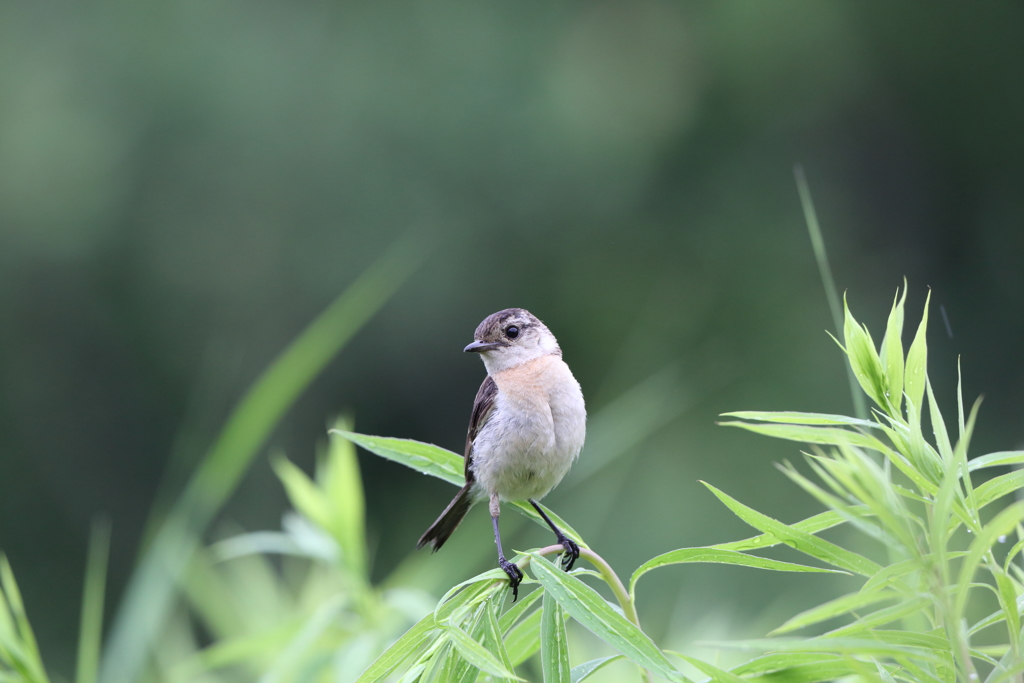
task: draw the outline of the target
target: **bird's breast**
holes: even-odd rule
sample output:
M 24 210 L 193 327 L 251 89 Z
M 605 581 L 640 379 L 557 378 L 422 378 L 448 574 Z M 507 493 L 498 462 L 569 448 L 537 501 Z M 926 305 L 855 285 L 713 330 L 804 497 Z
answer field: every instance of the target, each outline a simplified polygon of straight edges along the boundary
M 491 375 L 498 389 L 494 411 L 473 443 L 474 469 L 481 486 L 510 500 L 541 497 L 560 481 L 582 448 L 585 436 L 586 412 L 581 390 L 567 365 L 557 356 L 546 356 Z

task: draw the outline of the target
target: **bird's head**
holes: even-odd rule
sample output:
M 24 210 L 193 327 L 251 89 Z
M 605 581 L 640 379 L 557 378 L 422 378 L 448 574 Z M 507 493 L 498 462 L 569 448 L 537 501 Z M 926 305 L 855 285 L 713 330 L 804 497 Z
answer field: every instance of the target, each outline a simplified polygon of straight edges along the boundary
M 553 354 L 562 355 L 556 339 L 547 327 L 536 317 L 524 309 L 518 308 L 510 308 L 495 313 L 484 319 L 476 329 L 473 342 L 465 347 L 464 351 L 480 353 L 486 367 L 490 374 L 519 365 L 534 359 Z

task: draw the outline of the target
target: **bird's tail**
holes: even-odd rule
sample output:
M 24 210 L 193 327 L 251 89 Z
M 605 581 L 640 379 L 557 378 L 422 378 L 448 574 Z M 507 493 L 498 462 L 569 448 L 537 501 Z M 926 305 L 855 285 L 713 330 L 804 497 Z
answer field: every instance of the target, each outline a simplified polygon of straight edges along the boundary
M 426 531 L 419 540 L 417 544 L 417 549 L 421 548 L 428 544 L 432 544 L 434 551 L 438 551 L 455 530 L 472 506 L 474 502 L 470 492 L 471 484 L 467 484 L 459 492 L 438 518 Z

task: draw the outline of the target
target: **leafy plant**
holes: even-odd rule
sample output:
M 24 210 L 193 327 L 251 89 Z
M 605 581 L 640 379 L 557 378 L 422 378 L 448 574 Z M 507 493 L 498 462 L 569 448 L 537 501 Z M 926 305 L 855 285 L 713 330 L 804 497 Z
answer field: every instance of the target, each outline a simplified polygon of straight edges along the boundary
M 774 571 L 847 573 L 864 579 L 860 589 L 789 618 L 766 638 L 721 645 L 763 653 L 727 671 L 679 654 L 684 663 L 714 681 L 784 680 L 808 683 L 850 676 L 873 681 L 934 681 L 939 683 L 1022 680 L 1020 607 L 1024 574 L 1014 560 L 1024 547 L 1024 503 L 995 504 L 1024 485 L 1024 472 L 1013 470 L 979 484 L 973 474 L 1024 462 L 1024 452 L 999 452 L 968 460 L 967 453 L 979 403 L 967 415 L 958 387 L 955 443 L 950 437 L 927 373 L 927 306 L 908 353 L 902 351 L 905 293 L 895 299 L 881 346 L 877 350 L 868 330 L 845 308 L 843 349 L 860 386 L 875 405 L 871 419 L 795 412 L 735 412 L 725 425 L 813 445 L 806 459 L 819 484 L 787 462 L 781 471 L 829 510 L 789 525 L 756 511 L 707 483 L 709 490 L 760 535 L 736 542 L 675 550 L 649 560 L 634 572 L 627 590 L 611 568 L 577 536 L 582 555 L 597 571 L 578 569 L 565 575 L 545 558 L 561 546 L 530 550 L 516 558 L 535 590 L 503 612 L 508 582 L 499 570 L 488 571 L 453 588 L 435 608 L 362 674 L 359 683 L 386 681 L 405 664 L 401 682 L 472 681 L 484 674 L 500 680 L 518 680 L 514 667 L 539 650 L 544 681 L 581 681 L 614 658 L 603 658 L 570 668 L 564 621 L 566 614 L 641 668 L 648 681 L 654 675 L 675 682 L 689 679 L 643 631 L 633 601 L 638 580 L 655 568 L 691 562 L 735 564 Z M 373 453 L 461 486 L 461 456 L 428 444 L 334 430 Z M 820 537 L 820 533 L 845 523 L 881 546 L 888 555 L 884 564 Z M 777 545 L 787 545 L 827 567 L 782 562 L 752 553 Z M 602 580 L 619 603 L 614 607 L 583 578 Z M 979 646 L 979 634 L 1001 630 L 1006 635 L 1003 644 Z M 800 638 L 787 634 L 837 621 L 844 622 L 816 635 Z M 999 608 L 986 616 L 976 615 L 990 593 Z M 1011 533 L 1019 539 L 1007 552 L 1001 546 Z M 924 435 L 924 412 L 928 412 L 931 440 Z M 525 505 L 519 508 L 530 517 L 540 519 Z

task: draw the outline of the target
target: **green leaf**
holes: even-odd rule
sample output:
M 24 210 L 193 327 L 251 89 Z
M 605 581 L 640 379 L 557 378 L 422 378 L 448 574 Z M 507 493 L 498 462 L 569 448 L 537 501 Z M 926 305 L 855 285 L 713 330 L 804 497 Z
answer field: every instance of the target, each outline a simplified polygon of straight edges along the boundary
M 999 601 L 1007 620 L 1009 637 L 1015 649 L 1018 649 L 1019 637 L 1021 628 L 1020 613 L 1017 601 L 1017 592 L 1012 579 L 1002 571 L 994 570 L 993 573 L 997 583 Z
M 974 574 L 983 557 L 997 541 L 999 537 L 1010 533 L 1024 518 L 1024 502 L 1017 502 L 1005 508 L 982 529 L 981 533 L 977 534 L 961 564 L 959 578 L 955 592 L 954 617 L 958 619 L 963 615 Z
M 4 615 L 0 620 L 6 622 L 4 630 L 10 631 L 9 635 L 10 641 L 6 643 L 0 641 L 0 656 L 6 648 L 14 660 L 12 664 L 18 669 L 26 683 L 49 683 L 40 655 L 35 637 L 26 613 L 19 589 L 9 562 L 5 554 L 0 553 L 0 610 Z
M 540 649 L 540 627 L 542 611 L 538 609 L 521 621 L 506 634 L 505 644 L 510 660 L 514 666 L 518 666 Z
M 744 505 L 706 482 L 701 482 L 707 487 L 728 507 L 741 519 L 759 530 L 773 535 L 797 550 L 828 563 L 846 570 L 867 576 L 874 574 L 882 568 L 869 559 L 782 523 L 758 512 Z
M 976 504 L 979 509 L 1000 498 L 1024 488 L 1024 470 L 1016 470 L 993 478 L 974 489 Z
M 464 472 L 465 461 L 462 456 L 437 446 L 413 440 L 388 437 L 369 436 L 339 429 L 332 429 L 329 433 L 341 436 L 372 453 L 389 460 L 399 463 L 423 473 L 439 478 L 459 487 L 465 485 Z
M 571 677 L 569 661 L 567 638 L 562 609 L 556 600 L 552 598 L 550 593 L 546 593 L 542 606 L 541 629 L 540 633 L 541 645 L 541 665 L 544 683 L 570 683 Z
M 858 323 L 851 314 L 844 295 L 844 329 L 845 347 L 854 374 L 865 393 L 884 409 L 888 407 L 885 395 L 886 386 L 885 379 L 880 360 L 869 332 L 865 326 Z
M 581 683 L 592 674 L 609 664 L 624 658 L 623 655 L 614 655 L 589 661 L 572 668 L 570 675 L 571 683 Z
M 708 563 L 737 565 L 775 571 L 791 572 L 848 573 L 835 570 L 814 567 L 754 556 L 734 551 L 705 547 L 679 549 L 662 554 L 644 563 L 633 574 L 630 581 L 630 594 L 633 595 L 636 583 L 641 576 L 651 570 L 669 565 L 689 563 Z
M 532 559 L 530 567 L 549 595 L 555 599 L 574 619 L 607 643 L 636 663 L 671 681 L 686 683 L 687 679 L 676 670 L 657 646 L 636 626 L 611 607 L 598 592 L 578 579 L 559 570 L 543 556 L 535 553 L 529 553 Z
M 886 396 L 891 407 L 887 411 L 894 417 L 900 417 L 903 393 L 904 358 L 901 338 L 904 320 L 904 307 L 906 296 L 906 281 L 904 285 L 902 298 L 898 290 L 887 323 L 886 332 L 882 340 L 880 357 L 884 372 L 886 391 Z
M 910 403 L 912 403 L 915 409 L 914 413 L 917 417 L 917 425 L 923 409 L 923 402 L 927 373 L 927 348 L 926 335 L 928 319 L 928 310 L 931 293 L 929 289 L 920 324 L 907 354 L 904 382 L 904 390 Z
M 795 653 L 823 653 L 846 654 L 858 656 L 912 656 L 931 661 L 941 661 L 930 646 L 895 644 L 872 638 L 836 638 L 820 637 L 808 639 L 756 639 L 710 643 L 716 647 L 735 649 L 748 649 L 764 651 Z
M 677 652 L 667 650 L 667 652 L 685 661 L 705 674 L 711 677 L 711 680 L 720 683 L 748 683 L 747 679 L 742 678 L 734 673 L 720 669 L 712 665 L 695 658 L 687 656 Z
M 733 673 L 744 676 L 765 674 L 788 669 L 792 667 L 843 662 L 846 659 L 840 656 L 818 653 L 799 653 L 788 652 L 782 653 L 767 654 L 753 659 L 732 669 Z
M 534 603 L 543 596 L 544 592 L 543 587 L 538 587 L 537 589 L 522 597 L 499 618 L 499 625 L 501 633 L 507 633 Z
M 504 643 L 503 634 L 497 618 L 496 613 L 500 606 L 497 601 L 493 601 L 485 611 L 484 631 L 485 641 L 485 645 L 489 650 L 495 654 L 502 665 L 506 670 L 513 671 L 514 666 L 508 653 Z
M 481 671 L 500 678 L 519 680 L 524 680 L 504 667 L 498 659 L 482 645 L 472 638 L 464 631 L 452 622 L 444 626 L 455 647 L 466 661 Z
M 812 426 L 849 426 L 870 429 L 874 429 L 879 427 L 878 423 L 872 421 L 841 415 L 783 411 L 734 411 L 720 414 L 724 417 L 734 417 L 742 420 Z
M 330 531 L 335 535 L 341 548 L 344 562 L 355 575 L 367 580 L 365 525 L 365 506 L 362 481 L 354 446 L 350 441 L 332 433 L 330 440 L 324 471 L 322 486 L 330 505 L 332 516 Z M 335 423 L 335 429 L 351 429 L 351 421 L 342 419 Z
M 296 510 L 326 531 L 330 532 L 332 517 L 330 503 L 323 493 L 303 471 L 282 455 L 271 460 L 272 467 L 284 486 L 290 501 Z
M 1024 462 L 1024 451 L 1007 451 L 992 453 L 972 459 L 968 463 L 968 469 L 972 472 L 981 469 L 991 467 L 1020 464 Z
M 941 412 L 936 401 L 930 380 L 926 375 L 925 380 L 926 389 L 929 401 L 928 402 L 932 427 L 935 440 L 939 453 L 946 462 L 953 458 L 953 452 L 952 447 Z
M 768 436 L 805 443 L 812 443 L 830 445 L 852 445 L 882 452 L 889 450 L 884 444 L 875 437 L 851 430 L 833 427 L 823 427 L 789 424 L 763 424 L 733 421 L 718 423 L 722 426 L 730 426 L 737 427 Z
M 377 683 L 385 679 L 412 654 L 435 635 L 437 630 L 433 613 L 427 615 L 411 628 L 386 650 L 361 674 L 355 683 Z
M 859 635 L 870 629 L 897 621 L 920 611 L 931 603 L 930 599 L 926 597 L 919 597 L 903 601 L 895 605 L 875 611 L 860 618 L 850 624 L 837 628 L 822 635 L 822 638 L 826 637 L 833 638 L 854 634 Z
M 790 525 L 795 530 L 812 534 L 834 527 L 847 521 L 845 517 L 836 511 L 830 510 L 815 515 Z M 712 545 L 707 547 L 717 549 L 743 551 L 771 547 L 784 543 L 769 533 L 759 535 L 738 541 Z
M 899 594 L 889 591 L 880 591 L 869 593 L 852 593 L 832 600 L 798 614 L 788 620 L 784 624 L 767 634 L 773 636 L 789 632 L 825 621 L 848 613 L 854 610 L 887 600 L 898 598 Z
M 91 529 L 83 592 L 75 683 L 94 683 L 97 679 L 102 640 L 104 600 L 110 540 L 110 522 L 104 519 L 95 519 Z

